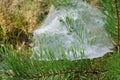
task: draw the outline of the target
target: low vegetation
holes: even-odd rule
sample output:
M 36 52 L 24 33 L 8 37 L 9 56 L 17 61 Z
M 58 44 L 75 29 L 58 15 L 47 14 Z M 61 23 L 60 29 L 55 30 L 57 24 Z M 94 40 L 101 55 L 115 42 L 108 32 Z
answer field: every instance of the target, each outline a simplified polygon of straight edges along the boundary
M 29 45 L 29 43 L 31 39 L 30 34 L 31 36 L 32 32 L 36 27 L 36 26 L 40 25 L 40 24 L 48 13 L 49 12 L 50 0 L 22 0 L 18 1 L 20 0 L 1 0 L 0 3 L 0 44 L 3 45 L 6 43 L 12 44 L 16 49 L 21 46 L 25 45 L 26 47 L 26 49 Z
M 93 59 L 86 59 L 71 61 L 64 59 L 65 60 L 60 60 L 54 61 L 56 60 L 48 61 L 41 61 L 32 57 L 32 49 L 30 48 L 30 44 L 32 40 L 32 36 L 31 35 L 33 30 L 39 26 L 46 16 L 48 14 L 51 3 L 58 7 L 62 5 L 62 6 L 66 6 L 67 5 L 62 3 L 65 1 L 69 1 L 67 0 L 57 0 L 59 1 L 63 1 L 59 3 L 61 4 L 56 3 L 55 0 L 0 0 L 0 80 L 120 80 L 120 54 L 119 50 L 120 44 L 120 31 L 119 12 L 120 6 L 119 8 L 120 3 L 119 0 L 108 0 L 82 0 L 88 2 L 95 6 L 97 5 L 106 16 L 106 22 L 105 29 L 108 33 L 115 46 L 115 48 L 113 48 L 113 51 L 109 53 L 102 57 Z M 50 49 L 49 54 L 53 53 Z M 49 57 L 52 59 L 53 57 L 54 56 Z M 60 51 L 63 52 L 65 51 Z

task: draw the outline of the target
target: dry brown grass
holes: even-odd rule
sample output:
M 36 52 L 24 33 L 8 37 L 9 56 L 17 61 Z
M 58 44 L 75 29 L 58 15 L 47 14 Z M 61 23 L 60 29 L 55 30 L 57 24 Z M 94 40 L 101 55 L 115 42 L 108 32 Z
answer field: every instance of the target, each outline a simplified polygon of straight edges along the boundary
M 13 46 L 18 46 L 22 44 L 24 41 L 24 43 L 28 43 L 29 41 L 29 36 L 28 36 L 33 30 L 43 19 L 45 15 L 47 15 L 49 9 L 48 8 L 50 1 L 51 0 L 0 0 L 0 43 L 9 43 L 15 45 Z
M 98 5 L 99 1 L 100 0 L 90 0 L 90 4 L 94 6 Z

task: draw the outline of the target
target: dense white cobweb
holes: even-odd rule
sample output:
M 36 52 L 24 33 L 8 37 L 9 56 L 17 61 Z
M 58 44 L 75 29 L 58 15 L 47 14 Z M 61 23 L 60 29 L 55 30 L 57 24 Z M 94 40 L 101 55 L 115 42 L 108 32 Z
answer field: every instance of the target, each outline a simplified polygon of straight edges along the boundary
M 112 44 L 107 34 L 104 30 L 104 21 L 101 19 L 104 17 L 98 9 L 93 7 L 86 3 L 82 2 L 80 2 L 76 7 L 76 8 L 69 7 L 67 8 L 62 8 L 58 10 L 53 7 L 55 6 L 51 6 L 50 11 L 46 19 L 43 24 L 39 28 L 34 31 L 34 40 L 33 53 L 38 55 L 37 56 L 42 60 L 48 60 L 46 59 L 41 57 L 41 49 L 44 49 L 44 48 L 49 49 L 49 48 L 55 53 L 53 53 L 56 60 L 61 59 L 62 59 L 61 53 L 60 50 L 62 46 L 62 52 L 64 49 L 64 55 L 66 55 L 67 59 L 70 60 L 76 60 L 81 59 L 82 54 L 84 54 L 84 57 L 82 58 L 95 58 L 103 56 L 105 54 L 110 51 L 110 48 L 112 48 Z M 42 55 L 46 55 L 45 51 L 43 50 Z M 75 51 L 72 50 L 74 49 Z

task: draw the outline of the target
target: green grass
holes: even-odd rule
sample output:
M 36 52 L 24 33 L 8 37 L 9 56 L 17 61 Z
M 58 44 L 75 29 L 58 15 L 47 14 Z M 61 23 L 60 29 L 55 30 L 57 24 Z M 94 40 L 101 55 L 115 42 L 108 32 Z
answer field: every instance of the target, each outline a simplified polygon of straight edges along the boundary
M 42 79 L 51 80 L 62 80 L 60 79 L 73 80 L 77 79 L 84 80 L 97 80 L 95 79 L 104 80 L 118 80 L 120 79 L 119 75 L 120 71 L 120 54 L 118 53 L 109 53 L 104 56 L 104 57 L 93 59 L 85 59 L 73 61 L 65 60 L 67 59 L 59 60 L 45 61 L 41 61 L 38 59 L 31 58 L 31 50 L 27 51 L 18 51 L 18 52 L 14 50 L 9 46 L 7 46 L 2 49 L 0 49 L 0 53 L 3 53 L 1 54 L 4 59 L 1 63 L 0 61 L 0 79 L 5 80 L 19 80 L 23 79 L 28 80 L 44 80 Z M 49 51 L 50 54 L 53 51 Z

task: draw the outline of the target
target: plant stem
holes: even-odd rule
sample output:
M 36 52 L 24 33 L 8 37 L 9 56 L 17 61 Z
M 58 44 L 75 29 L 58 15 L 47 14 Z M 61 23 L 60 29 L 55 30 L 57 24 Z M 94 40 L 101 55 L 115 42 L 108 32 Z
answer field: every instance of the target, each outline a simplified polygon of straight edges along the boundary
M 36 75 L 29 75 L 25 77 L 26 76 L 21 76 L 22 79 L 27 79 L 25 78 L 30 79 L 35 79 L 44 77 L 48 77 L 58 75 L 68 74 L 75 73 L 86 73 L 95 74 L 107 72 L 107 70 L 104 70 L 94 69 L 92 70 L 74 70 L 62 71 L 50 73 L 43 74 L 39 75 L 40 74 Z M 16 77 L 18 76 L 13 76 Z
M 117 20 L 116 24 L 117 36 L 117 43 L 118 53 L 120 50 L 120 26 L 119 13 L 118 5 L 117 2 L 118 4 L 117 0 L 114 0 L 115 9 L 116 15 L 116 22 Z

